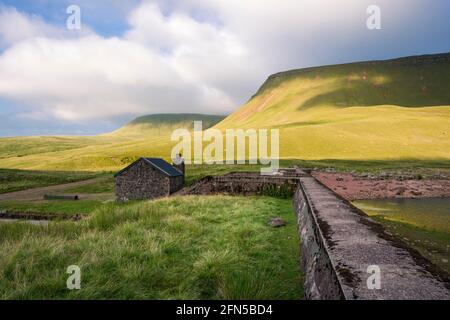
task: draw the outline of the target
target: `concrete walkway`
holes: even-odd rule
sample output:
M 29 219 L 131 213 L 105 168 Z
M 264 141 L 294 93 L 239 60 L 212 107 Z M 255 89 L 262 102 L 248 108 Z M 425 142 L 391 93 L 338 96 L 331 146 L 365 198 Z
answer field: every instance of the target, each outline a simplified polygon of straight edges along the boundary
M 397 239 L 387 234 L 381 226 L 370 219 L 346 201 L 340 198 L 336 194 L 312 177 L 302 177 L 300 179 L 303 190 L 311 209 L 317 227 L 320 231 L 320 238 L 325 245 L 325 249 L 331 261 L 332 266 L 337 275 L 341 288 L 346 299 L 450 299 L 447 279 L 441 278 L 449 275 L 439 274 L 440 270 L 434 268 L 426 259 Z M 380 268 L 381 289 L 368 289 L 367 280 L 371 275 L 367 271 L 367 267 L 376 265 Z

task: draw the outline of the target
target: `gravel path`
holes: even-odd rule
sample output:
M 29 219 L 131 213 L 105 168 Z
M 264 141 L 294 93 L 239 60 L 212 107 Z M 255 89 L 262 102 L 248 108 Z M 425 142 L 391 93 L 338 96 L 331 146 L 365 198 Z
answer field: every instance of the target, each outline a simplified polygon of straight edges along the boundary
M 83 186 L 92 184 L 108 179 L 104 177 L 97 178 L 86 180 L 70 183 L 30 189 L 3 194 L 0 194 L 0 201 L 28 201 L 43 200 L 44 194 L 64 194 L 64 191 L 71 188 Z M 98 194 L 97 197 L 105 196 L 107 194 Z M 89 195 L 82 198 L 85 199 L 90 199 Z

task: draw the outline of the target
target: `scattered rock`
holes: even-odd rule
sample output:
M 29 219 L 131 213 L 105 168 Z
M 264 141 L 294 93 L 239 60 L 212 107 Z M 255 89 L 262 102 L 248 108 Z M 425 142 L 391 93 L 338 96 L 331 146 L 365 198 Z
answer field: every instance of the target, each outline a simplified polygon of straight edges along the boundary
M 391 190 L 391 191 L 395 192 L 396 195 L 403 195 L 407 189 L 406 188 L 402 186 L 403 187 L 398 187 Z
M 286 223 L 283 219 L 279 217 L 274 217 L 276 218 L 272 218 L 269 223 L 269 226 L 276 228 L 281 227 L 286 225 Z

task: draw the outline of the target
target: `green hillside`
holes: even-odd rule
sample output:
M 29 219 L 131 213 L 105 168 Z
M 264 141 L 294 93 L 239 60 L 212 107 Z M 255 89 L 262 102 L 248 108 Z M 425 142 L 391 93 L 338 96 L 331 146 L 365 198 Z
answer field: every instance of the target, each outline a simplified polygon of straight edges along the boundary
M 272 75 L 245 105 L 216 126 L 220 129 L 231 128 L 280 128 L 281 156 L 285 158 L 324 159 L 450 159 L 450 54 L 441 54 L 406 58 L 384 61 L 365 62 L 295 70 Z
M 153 115 L 148 115 L 137 118 L 121 128 L 105 136 L 128 136 L 147 135 L 166 136 L 171 134 L 176 128 L 186 128 L 192 131 L 193 127 L 193 121 L 202 121 L 205 129 L 213 126 L 225 118 L 225 116 L 194 114 L 157 114 Z
M 450 53 L 446 54 L 411 57 L 385 61 L 364 62 L 303 69 L 279 73 L 271 76 L 248 102 L 227 118 L 216 116 L 193 114 L 165 114 L 140 117 L 114 132 L 94 137 L 27 137 L 0 139 L 0 168 L 43 170 L 101 171 L 118 170 L 141 156 L 148 156 L 169 158 L 174 143 L 169 140 L 173 130 L 179 128 L 192 128 L 193 120 L 202 120 L 204 129 L 213 125 L 221 130 L 237 128 L 280 128 L 280 157 L 286 159 L 323 160 L 329 159 L 366 161 L 400 161 L 404 163 L 419 160 L 425 163 L 449 163 L 450 156 Z
M 225 116 L 220 116 L 196 114 L 157 114 L 138 118 L 114 132 L 92 137 L 32 137 L 0 138 L 0 168 L 26 169 L 37 170 L 70 170 L 103 171 L 116 170 L 123 167 L 142 156 L 149 156 L 160 157 L 169 159 L 173 143 L 169 140 L 173 130 L 179 128 L 191 129 L 194 121 L 203 121 L 203 128 L 208 128 L 222 120 Z

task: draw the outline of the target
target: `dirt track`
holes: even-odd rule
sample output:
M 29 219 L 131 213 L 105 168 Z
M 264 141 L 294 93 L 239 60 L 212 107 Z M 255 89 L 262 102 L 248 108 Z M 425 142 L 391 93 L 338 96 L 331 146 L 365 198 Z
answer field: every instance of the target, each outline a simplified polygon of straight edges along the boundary
M 30 201 L 43 200 L 44 194 L 64 194 L 64 191 L 71 188 L 83 186 L 96 183 L 100 181 L 106 180 L 107 178 L 102 177 L 86 180 L 70 183 L 63 184 L 44 187 L 36 188 L 13 192 L 4 194 L 0 194 L 0 201 Z M 84 200 L 88 200 L 93 199 L 92 195 L 84 195 L 79 198 Z M 105 197 L 108 194 L 97 194 L 94 198 Z

